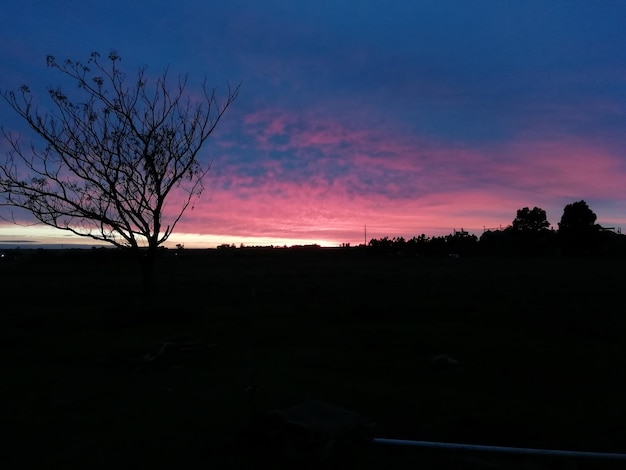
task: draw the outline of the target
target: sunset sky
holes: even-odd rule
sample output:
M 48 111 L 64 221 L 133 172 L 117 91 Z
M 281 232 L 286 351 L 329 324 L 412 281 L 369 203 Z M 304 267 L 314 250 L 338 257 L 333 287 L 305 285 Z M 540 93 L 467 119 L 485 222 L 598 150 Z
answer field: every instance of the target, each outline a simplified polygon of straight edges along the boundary
M 45 66 L 46 55 L 87 61 L 90 52 L 116 50 L 129 74 L 144 66 L 156 77 L 168 66 L 171 74 L 189 74 L 189 91 L 199 90 L 202 79 L 224 91 L 227 83 L 243 83 L 240 94 L 201 153 L 203 161 L 214 161 L 202 196 L 184 216 L 167 246 L 209 247 L 224 243 L 256 245 L 363 243 L 366 224 L 368 239 L 389 236 L 445 235 L 462 228 L 479 236 L 484 229 L 509 226 L 519 208 L 537 206 L 546 210 L 549 222 L 556 228 L 566 204 L 584 199 L 604 226 L 626 228 L 626 2 L 622 0 L 419 0 L 315 0 L 144 1 L 24 0 L 3 5 L 0 23 L 0 88 L 6 91 L 27 83 L 45 109 L 49 104 L 45 87 L 60 85 L 59 75 Z M 0 222 L 0 244 L 91 243 L 45 227 L 26 227 Z M 8 131 L 27 132 L 3 100 L 0 104 L 0 124 Z M 2 158 L 8 146 L 1 141 Z

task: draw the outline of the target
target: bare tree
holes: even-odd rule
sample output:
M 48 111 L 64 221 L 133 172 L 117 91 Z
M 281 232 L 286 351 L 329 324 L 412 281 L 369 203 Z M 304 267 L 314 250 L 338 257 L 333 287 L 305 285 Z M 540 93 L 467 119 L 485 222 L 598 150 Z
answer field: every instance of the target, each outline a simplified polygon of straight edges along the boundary
M 29 88 L 23 84 L 18 91 L 2 91 L 1 96 L 19 116 L 25 120 L 39 140 L 23 147 L 19 137 L 2 128 L 2 134 L 10 146 L 5 161 L 0 164 L 0 204 L 28 210 L 40 223 L 131 250 L 141 262 L 145 289 L 151 288 L 157 248 L 167 240 L 187 208 L 202 192 L 204 178 L 211 166 L 198 160 L 198 153 L 238 94 L 240 86 L 229 86 L 223 100 L 218 99 L 215 88 L 210 89 L 202 82 L 202 93 L 192 97 L 186 90 L 187 76 L 171 80 L 167 70 L 150 82 L 145 68 L 139 68 L 136 75 L 128 76 L 119 67 L 121 57 L 113 50 L 104 61 L 98 53 L 92 53 L 86 64 L 69 60 L 59 63 L 51 56 L 47 56 L 47 65 L 78 84 L 69 97 L 61 88 L 48 88 L 53 105 L 53 112 L 41 112 L 36 104 Z M 174 193 L 178 194 L 175 208 L 167 205 Z

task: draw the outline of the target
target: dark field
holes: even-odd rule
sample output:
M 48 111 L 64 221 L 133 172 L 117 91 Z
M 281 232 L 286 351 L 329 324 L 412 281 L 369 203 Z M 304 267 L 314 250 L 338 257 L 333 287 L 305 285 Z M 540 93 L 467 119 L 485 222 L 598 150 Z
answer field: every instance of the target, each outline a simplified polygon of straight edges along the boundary
M 107 468 L 136 466 L 144 468 L 249 468 L 278 465 L 241 437 L 251 416 L 317 399 L 347 409 L 373 420 L 375 437 L 626 453 L 626 330 L 623 259 L 571 259 L 405 258 L 368 256 L 354 251 L 324 250 L 316 252 L 188 251 L 181 257 L 168 256 L 160 260 L 156 293 L 151 303 L 143 301 L 136 267 L 130 261 L 98 252 L 39 253 L 0 262 L 2 374 L 0 411 L 5 435 L 0 450 L 8 467 Z M 333 453 L 324 466 L 367 468 L 572 468 L 572 462 L 386 448 L 372 446 Z M 434 370 L 428 360 L 441 353 L 460 361 L 458 369 Z M 192 351 L 159 350 L 161 343 L 194 341 Z M 576 462 L 576 468 L 602 468 L 599 463 Z M 254 384 L 254 400 L 246 390 Z

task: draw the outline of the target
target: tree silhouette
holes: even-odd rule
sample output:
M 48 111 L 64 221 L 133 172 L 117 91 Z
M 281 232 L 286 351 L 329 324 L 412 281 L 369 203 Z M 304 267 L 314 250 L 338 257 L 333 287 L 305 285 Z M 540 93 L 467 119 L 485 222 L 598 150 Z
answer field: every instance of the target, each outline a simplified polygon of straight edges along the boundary
M 592 250 L 595 243 L 600 229 L 599 225 L 595 224 L 597 217 L 595 213 L 590 209 L 585 201 L 583 200 L 565 205 L 563 214 L 559 223 L 559 234 L 564 250 L 569 254 L 587 254 Z
M 448 254 L 465 255 L 475 254 L 478 242 L 478 238 L 474 234 L 470 234 L 462 229 L 459 231 L 455 231 L 445 237 L 445 241 L 447 248 Z
M 496 230 L 485 230 L 481 235 L 478 242 L 480 252 L 484 255 L 506 255 L 511 253 L 511 230 L 506 230 L 498 229 Z
M 550 224 L 547 219 L 546 211 L 538 207 L 531 209 L 525 207 L 517 210 L 516 217 L 510 226 L 505 229 L 505 240 L 508 245 L 508 250 L 512 253 L 535 256 L 533 255 L 544 254 L 550 250 L 554 233 L 549 231 Z
M 532 210 L 527 207 L 523 208 L 518 210 L 516 217 L 512 222 L 511 229 L 516 232 L 538 232 L 549 229 L 550 224 L 547 219 L 546 211 L 535 206 Z
M 561 220 L 558 225 L 560 232 L 587 232 L 596 230 L 598 228 L 595 224 L 597 217 L 595 213 L 590 209 L 585 201 L 583 200 L 566 205 Z
M 223 100 L 218 100 L 215 88 L 209 90 L 203 81 L 200 95 L 190 96 L 186 91 L 187 76 L 179 77 L 171 87 L 167 70 L 151 83 L 143 67 L 134 75 L 128 75 L 120 69 L 120 56 L 114 51 L 103 61 L 98 53 L 92 53 L 86 64 L 69 60 L 59 63 L 51 56 L 47 56 L 47 65 L 78 85 L 78 90 L 67 93 L 60 88 L 48 88 L 54 111 L 46 113 L 40 111 L 29 88 L 24 85 L 17 91 L 2 91 L 1 96 L 35 133 L 39 141 L 23 147 L 19 138 L 3 128 L 2 134 L 11 147 L 0 169 L 0 192 L 4 205 L 25 209 L 41 223 L 132 251 L 141 262 L 145 290 L 151 288 L 157 248 L 167 240 L 187 208 L 203 189 L 202 181 L 211 166 L 198 160 L 198 153 L 239 91 L 239 86 L 229 87 Z

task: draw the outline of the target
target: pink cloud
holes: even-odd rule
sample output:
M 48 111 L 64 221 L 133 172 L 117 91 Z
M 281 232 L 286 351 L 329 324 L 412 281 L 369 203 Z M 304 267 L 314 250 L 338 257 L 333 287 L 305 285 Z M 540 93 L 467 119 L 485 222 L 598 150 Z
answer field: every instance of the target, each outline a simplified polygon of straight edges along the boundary
M 508 145 L 503 151 L 509 156 L 510 162 L 502 165 L 497 169 L 502 178 L 520 188 L 524 188 L 543 194 L 559 198 L 575 197 L 582 198 L 613 199 L 622 198 L 625 166 L 618 156 L 600 145 L 594 145 L 575 138 L 570 138 L 560 141 L 518 142 Z
M 538 206 L 547 210 L 549 221 L 556 226 L 565 204 L 584 198 L 589 200 L 601 223 L 606 220 L 614 227 L 626 223 L 626 218 L 618 212 L 620 200 L 626 204 L 622 188 L 626 170 L 613 150 L 599 143 L 564 135 L 533 140 L 529 134 L 499 145 L 466 147 L 445 143 L 424 135 L 417 135 L 391 123 L 380 124 L 359 113 L 327 114 L 321 108 L 299 112 L 271 109 L 248 114 L 241 122 L 243 136 L 237 141 L 234 124 L 229 125 L 227 145 L 219 145 L 214 167 L 205 180 L 205 192 L 184 215 L 170 240 L 171 245 L 186 238 L 188 246 L 252 240 L 303 240 L 330 245 L 363 243 L 363 226 L 367 224 L 369 238 L 388 236 L 444 235 L 461 228 L 480 235 L 484 227 L 492 228 L 510 225 L 518 208 Z M 182 201 L 182 194 L 173 193 L 166 209 L 165 223 L 174 216 Z M 611 211 L 601 212 L 591 201 L 613 201 Z
M 268 111 L 249 116 L 245 125 L 254 127 L 265 156 L 254 163 L 259 167 L 255 174 L 240 175 L 241 164 L 230 165 L 224 160 L 225 167 L 215 179 L 207 179 L 207 192 L 181 224 L 180 230 L 234 236 L 264 236 L 358 243 L 362 240 L 362 226 L 367 223 L 371 237 L 386 236 L 443 235 L 460 228 L 480 233 L 484 227 L 490 228 L 509 225 L 518 208 L 537 205 L 548 211 L 550 221 L 555 225 L 565 204 L 582 198 L 619 199 L 624 172 L 616 156 L 599 146 L 571 139 L 531 142 L 519 141 L 481 150 L 450 146 L 422 137 L 385 130 L 359 127 L 358 118 L 345 125 L 338 119 L 324 119 L 319 116 Z M 299 166 L 294 171 L 283 161 L 270 159 L 271 151 L 287 151 Z M 276 135 L 284 135 L 285 139 L 276 142 Z

